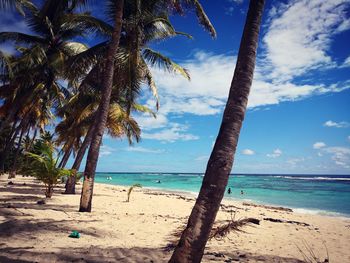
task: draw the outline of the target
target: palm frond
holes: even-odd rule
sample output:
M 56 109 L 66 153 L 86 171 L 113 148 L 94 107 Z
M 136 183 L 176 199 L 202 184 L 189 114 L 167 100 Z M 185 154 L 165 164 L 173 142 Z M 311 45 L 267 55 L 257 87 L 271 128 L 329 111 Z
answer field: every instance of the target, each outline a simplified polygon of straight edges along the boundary
M 198 0 L 171 0 L 175 11 L 178 13 L 182 14 L 184 13 L 184 9 L 190 9 L 194 10 L 198 19 L 199 23 L 203 26 L 206 31 L 208 31 L 213 38 L 216 38 L 216 31 L 210 20 L 204 10 L 202 6 Z
M 176 73 L 180 74 L 189 80 L 190 80 L 190 76 L 188 70 L 182 67 L 171 60 L 167 57 L 149 48 L 145 48 L 142 53 L 143 56 L 146 61 L 146 62 L 150 63 L 151 66 L 156 66 L 165 70 Z
M 8 41 L 13 41 L 17 43 L 36 44 L 45 44 L 45 39 L 42 38 L 37 36 L 29 35 L 24 33 L 14 32 L 1 32 L 0 35 L 0 43 L 2 43 Z
M 68 14 L 63 17 L 62 24 L 62 29 L 63 31 L 68 30 L 74 29 L 74 30 L 78 29 L 85 33 L 99 33 L 105 36 L 111 36 L 113 31 L 113 27 L 104 21 L 90 15 L 90 14 L 86 13 L 83 13 L 79 14 Z

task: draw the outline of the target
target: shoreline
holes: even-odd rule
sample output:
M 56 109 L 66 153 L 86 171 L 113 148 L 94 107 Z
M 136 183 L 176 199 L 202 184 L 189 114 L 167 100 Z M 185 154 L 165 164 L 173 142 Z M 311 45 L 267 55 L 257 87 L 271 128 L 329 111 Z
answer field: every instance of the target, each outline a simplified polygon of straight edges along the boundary
M 44 199 L 43 185 L 38 183 L 31 178 L 19 177 L 12 179 L 14 185 L 8 185 L 8 179 L 1 176 L 0 181 L 0 253 L 0 262 L 126 262 L 168 262 L 174 243 L 179 239 L 174 233 L 182 230 L 194 205 L 195 198 L 192 194 L 168 192 L 163 190 L 136 188 L 131 194 L 130 202 L 126 202 L 128 187 L 99 183 L 95 183 L 93 201 L 91 213 L 78 213 L 81 185 L 77 186 L 77 195 L 63 195 L 64 185 L 56 187 L 52 199 Z M 350 242 L 350 219 L 297 213 L 284 208 L 263 206 L 254 204 L 244 205 L 244 203 L 225 199 L 219 210 L 214 228 L 235 219 L 254 218 L 259 220 L 259 225 L 247 225 L 241 228 L 242 232 L 230 232 L 227 237 L 208 240 L 204 257 L 202 262 L 277 262 L 302 263 L 303 257 L 296 245 L 305 253 L 308 245 L 322 263 L 326 259 L 325 246 L 329 252 L 330 263 L 350 262 L 350 252 L 347 247 Z M 72 239 L 67 236 L 74 230 L 82 234 L 79 239 Z M 45 204 L 38 204 L 39 200 L 45 200 Z
M 350 219 L 350 214 L 348 214 L 332 211 L 315 208 L 294 207 L 290 206 L 286 206 L 282 204 L 272 203 L 251 199 L 236 199 L 238 198 L 224 196 L 222 202 L 228 201 L 229 202 L 231 201 L 237 203 L 242 203 L 246 202 L 266 206 L 282 207 L 291 209 L 295 212 L 301 214 L 325 216 L 326 217 L 345 219 Z M 149 190 L 153 191 L 166 192 L 170 194 L 178 194 L 187 196 L 197 198 L 198 192 L 189 191 L 176 189 L 170 189 L 158 187 L 142 187 L 141 189 Z M 95 184 L 99 184 L 107 186 L 116 186 L 129 188 L 130 186 L 118 184 L 111 184 L 105 183 L 95 182 Z

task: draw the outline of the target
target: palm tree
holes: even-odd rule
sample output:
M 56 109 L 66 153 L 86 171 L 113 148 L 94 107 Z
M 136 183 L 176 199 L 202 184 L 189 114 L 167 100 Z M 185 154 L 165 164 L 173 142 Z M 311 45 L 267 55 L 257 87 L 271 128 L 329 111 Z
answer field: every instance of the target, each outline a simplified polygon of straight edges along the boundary
M 98 31 L 91 22 L 93 18 L 86 22 L 82 19 L 89 16 L 86 14 L 74 14 L 73 9 L 79 4 L 85 4 L 83 0 L 70 1 L 60 0 L 56 1 L 50 0 L 46 0 L 39 9 L 29 1 L 21 0 L 14 1 L 1 1 L 1 8 L 15 5 L 20 6 L 26 15 L 25 18 L 29 27 L 36 35 L 32 35 L 15 32 L 0 32 L 0 42 L 11 41 L 23 45 L 17 48 L 18 53 L 14 56 L 7 56 L 1 52 L 0 57 L 3 84 L 0 89 L 0 93 L 2 100 L 2 104 L 0 108 L 0 115 L 3 119 L 0 125 L 0 130 L 10 123 L 14 123 L 14 131 L 17 131 L 21 122 L 31 105 L 41 102 L 41 107 L 50 106 L 55 108 L 61 104 L 64 98 L 68 94 L 68 90 L 60 84 L 59 80 L 65 77 L 65 66 L 67 59 L 87 49 L 84 44 L 72 41 L 74 38 Z M 0 157 L 0 163 L 2 168 L 7 154 L 12 142 L 18 137 L 19 132 L 13 133 L 14 138 L 9 140 Z M 38 109 L 37 113 L 43 110 L 39 105 L 35 105 Z M 29 125 L 33 129 L 37 129 Z
M 122 27 L 123 18 L 124 0 L 115 0 L 115 9 L 114 28 L 110 44 L 109 45 L 106 59 L 104 62 L 104 74 L 102 86 L 103 87 L 101 101 L 95 121 L 98 125 L 94 130 L 93 137 L 89 149 L 86 167 L 84 173 L 84 180 L 79 211 L 82 212 L 91 212 L 91 204 L 92 198 L 94 177 L 102 138 L 106 125 L 109 109 L 110 99 L 112 91 L 114 69 L 115 55 L 118 48 Z
M 44 142 L 37 145 L 34 150 L 39 153 L 34 153 L 28 152 L 27 155 L 31 161 L 27 169 L 28 174 L 35 177 L 44 183 L 46 188 L 45 192 L 46 198 L 51 198 L 53 193 L 54 186 L 58 183 L 60 178 L 69 174 L 69 171 L 58 167 L 57 165 L 58 159 L 54 155 L 54 150 L 53 145 L 47 142 Z
M 232 167 L 239 136 L 248 101 L 248 97 L 250 90 L 253 78 L 257 49 L 260 24 L 264 6 L 264 0 L 252 0 L 250 3 L 246 21 L 238 55 L 237 62 L 232 82 L 219 133 L 209 160 L 201 188 L 197 199 L 186 226 L 169 262 L 183 263 L 192 262 L 200 262 L 204 253 L 204 249 L 217 213 L 221 203 Z
M 66 184 L 66 194 L 75 194 L 75 176 L 80 166 L 83 157 L 87 149 L 88 143 L 91 139 L 91 131 L 93 127 L 91 124 L 93 122 L 97 109 L 100 100 L 97 91 L 90 93 L 85 92 L 82 90 L 67 103 L 62 110 L 65 116 L 63 120 L 56 126 L 56 131 L 58 134 L 57 142 L 66 142 L 65 145 L 69 145 L 76 144 L 75 151 L 77 153 L 75 162 L 72 167 L 72 174 L 69 178 Z M 109 111 L 106 128 L 110 136 L 116 138 L 126 136 L 130 144 L 132 144 L 134 140 L 138 142 L 140 138 L 140 129 L 136 121 L 125 111 L 126 106 L 119 100 L 117 103 L 114 99 L 111 105 Z M 150 112 L 149 108 L 139 105 L 133 105 L 132 110 L 143 112 Z M 80 138 L 85 135 L 83 143 L 80 142 Z M 70 151 L 69 147 L 66 152 Z
M 144 6 L 141 5 L 141 1 L 135 1 L 136 5 L 127 5 L 124 11 L 124 23 L 122 28 L 123 32 L 120 38 L 120 48 L 115 50 L 116 57 L 114 63 L 115 72 L 114 77 L 119 85 L 117 88 L 117 96 L 124 94 L 129 104 L 127 111 L 128 115 L 132 105 L 139 92 L 140 81 L 145 80 L 157 98 L 156 87 L 149 69 L 147 63 L 164 67 L 168 70 L 179 73 L 189 78 L 188 72 L 184 69 L 159 53 L 145 47 L 151 40 L 160 39 L 181 34 L 188 35 L 175 31 L 169 22 L 167 14 L 163 12 L 154 13 L 149 2 Z M 92 136 L 84 176 L 84 181 L 81 200 L 80 211 L 91 211 L 92 192 L 99 148 L 102 138 L 107 116 L 101 115 L 101 111 L 97 112 L 94 124 L 97 128 L 92 132 Z M 103 107 L 108 109 L 112 90 L 110 90 L 107 95 L 108 100 L 102 99 L 99 111 Z M 118 5 L 114 3 L 110 9 L 115 14 L 123 11 L 118 10 Z M 103 48 L 103 43 L 96 48 Z M 102 83 L 101 87 L 106 88 L 103 83 Z M 108 30 L 108 26 L 103 27 Z M 125 86 L 128 88 L 121 88 Z

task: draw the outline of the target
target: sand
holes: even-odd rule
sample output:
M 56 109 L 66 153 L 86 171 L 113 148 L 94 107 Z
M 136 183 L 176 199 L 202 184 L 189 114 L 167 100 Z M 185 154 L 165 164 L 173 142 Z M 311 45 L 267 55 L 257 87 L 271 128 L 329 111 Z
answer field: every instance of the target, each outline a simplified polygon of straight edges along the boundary
M 130 202 L 126 202 L 127 187 L 99 184 L 95 184 L 92 213 L 78 213 L 80 195 L 63 195 L 63 185 L 57 186 L 53 198 L 45 200 L 46 204 L 40 205 L 36 202 L 44 198 L 43 185 L 29 178 L 18 177 L 12 180 L 15 185 L 8 185 L 7 176 L 0 176 L 0 262 L 167 262 L 171 255 L 171 246 L 175 232 L 183 227 L 194 204 L 195 197 L 184 193 L 176 193 L 146 189 L 136 189 L 132 192 Z M 329 262 L 350 262 L 350 219 L 298 213 L 257 206 L 245 205 L 241 202 L 224 200 L 217 217 L 219 223 L 226 220 L 250 217 L 261 220 L 259 225 L 244 226 L 241 232 L 232 232 L 225 238 L 219 240 L 213 239 L 208 242 L 202 262 L 305 262 L 300 248 L 306 256 L 310 256 L 309 248 L 323 263 L 329 253 Z M 68 238 L 71 230 L 78 230 L 82 236 L 78 239 Z M 264 218 L 280 219 L 282 222 L 265 221 Z M 294 221 L 305 224 L 299 224 L 285 221 Z

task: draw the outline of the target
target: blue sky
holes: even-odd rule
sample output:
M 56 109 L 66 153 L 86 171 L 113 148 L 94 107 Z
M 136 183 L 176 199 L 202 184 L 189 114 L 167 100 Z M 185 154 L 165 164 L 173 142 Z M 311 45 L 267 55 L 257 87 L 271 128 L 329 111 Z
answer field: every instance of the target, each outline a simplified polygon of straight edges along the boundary
M 349 49 L 350 37 L 350 2 L 343 0 L 305 0 L 279 1 L 267 1 L 261 30 L 255 75 L 246 116 L 242 129 L 232 173 L 305 173 L 328 174 L 350 174 L 350 53 Z M 156 119 L 146 115 L 135 116 L 143 129 L 141 142 L 129 148 L 125 139 L 117 140 L 105 136 L 101 151 L 97 170 L 102 172 L 204 172 L 214 142 L 218 131 L 233 72 L 248 3 L 248 0 L 224 0 L 216 1 L 202 0 L 201 2 L 218 33 L 217 39 L 212 39 L 197 22 L 196 17 L 190 14 L 184 17 L 173 17 L 172 21 L 176 29 L 190 34 L 195 38 L 191 40 L 182 37 L 174 38 L 164 42 L 154 44 L 152 48 L 161 51 L 189 70 L 192 78 L 190 82 L 181 77 L 165 73 L 157 69 L 153 70 L 160 96 L 160 109 Z M 26 30 L 23 23 L 8 16 L 0 18 L 1 31 L 18 30 Z M 140 101 L 152 107 L 156 104 L 150 93 L 145 91 Z

